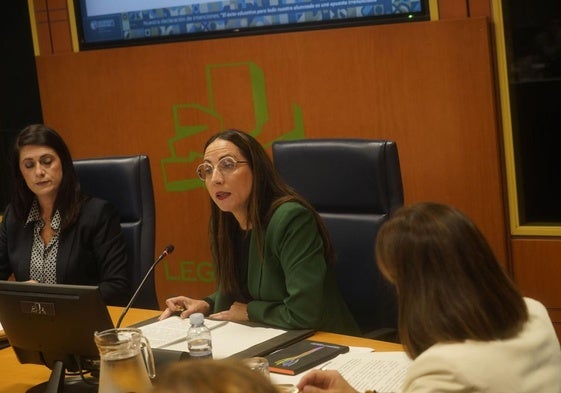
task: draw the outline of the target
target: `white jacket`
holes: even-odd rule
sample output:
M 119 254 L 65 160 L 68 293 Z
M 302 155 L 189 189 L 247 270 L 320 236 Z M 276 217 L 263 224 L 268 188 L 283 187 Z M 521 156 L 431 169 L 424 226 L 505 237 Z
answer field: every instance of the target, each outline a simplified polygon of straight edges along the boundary
M 408 370 L 402 390 L 405 393 L 450 392 L 458 393 L 471 392 L 502 393 L 561 393 L 561 352 L 560 345 L 545 307 L 536 300 L 525 298 L 529 313 L 529 319 L 520 334 L 512 339 L 482 342 L 468 340 L 460 343 L 438 344 L 431 347 L 415 359 Z

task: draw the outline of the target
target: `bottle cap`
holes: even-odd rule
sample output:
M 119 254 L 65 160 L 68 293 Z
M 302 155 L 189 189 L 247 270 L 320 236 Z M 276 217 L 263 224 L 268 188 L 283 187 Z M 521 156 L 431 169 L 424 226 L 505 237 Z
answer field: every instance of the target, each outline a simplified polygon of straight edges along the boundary
M 194 313 L 190 315 L 189 320 L 190 318 L 190 323 L 194 325 L 199 325 L 204 323 L 204 315 L 201 313 Z

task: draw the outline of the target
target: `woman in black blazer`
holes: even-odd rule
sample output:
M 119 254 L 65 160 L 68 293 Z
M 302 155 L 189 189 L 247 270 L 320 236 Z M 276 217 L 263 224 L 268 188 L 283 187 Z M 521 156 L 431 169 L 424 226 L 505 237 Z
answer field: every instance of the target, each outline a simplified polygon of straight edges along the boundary
M 126 302 L 129 292 L 127 269 L 128 258 L 117 212 L 108 202 L 82 194 L 74 168 L 70 153 L 64 141 L 55 131 L 43 125 L 31 125 L 22 130 L 17 137 L 12 154 L 12 170 L 14 181 L 14 191 L 11 204 L 7 206 L 0 224 L 0 279 L 8 279 L 13 273 L 15 280 L 59 284 L 98 285 L 106 304 L 120 305 Z

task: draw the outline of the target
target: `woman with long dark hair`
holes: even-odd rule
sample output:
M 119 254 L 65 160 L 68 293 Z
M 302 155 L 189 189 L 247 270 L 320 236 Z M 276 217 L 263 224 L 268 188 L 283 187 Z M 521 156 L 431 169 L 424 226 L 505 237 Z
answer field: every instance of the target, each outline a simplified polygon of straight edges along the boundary
M 12 274 L 17 281 L 32 281 L 44 283 L 98 285 L 104 300 L 109 304 L 121 304 L 126 301 L 129 291 L 127 272 L 127 254 L 117 212 L 108 202 L 85 195 L 81 192 L 69 150 L 63 140 L 57 132 L 41 124 L 27 126 L 17 136 L 12 153 L 11 169 L 14 181 L 13 199 L 4 212 L 0 226 L 0 279 L 8 279 Z
M 202 301 L 180 296 L 166 300 L 167 308 L 160 318 L 164 318 L 182 309 L 181 317 L 185 317 L 195 312 L 201 312 L 217 319 L 240 321 L 248 320 L 288 329 L 310 328 L 350 334 L 359 334 L 358 328 L 339 292 L 332 267 L 333 253 L 326 228 L 314 209 L 281 179 L 266 152 L 255 138 L 239 130 L 228 130 L 212 136 L 205 145 L 203 162 L 198 168 L 198 175 L 204 182 L 211 199 L 210 237 L 213 260 L 216 268 L 218 288 L 216 292 Z
M 524 298 L 500 266 L 486 240 L 474 224 L 460 211 L 450 206 L 434 203 L 419 203 L 399 210 L 381 228 L 376 240 L 376 260 L 383 274 L 397 288 L 399 312 L 399 335 L 407 353 L 413 359 L 402 388 L 402 393 L 423 392 L 510 392 L 531 393 L 561 392 L 561 349 L 546 308 L 536 300 Z M 299 385 L 300 391 L 307 393 L 355 393 L 354 389 L 335 371 L 312 371 L 304 376 Z

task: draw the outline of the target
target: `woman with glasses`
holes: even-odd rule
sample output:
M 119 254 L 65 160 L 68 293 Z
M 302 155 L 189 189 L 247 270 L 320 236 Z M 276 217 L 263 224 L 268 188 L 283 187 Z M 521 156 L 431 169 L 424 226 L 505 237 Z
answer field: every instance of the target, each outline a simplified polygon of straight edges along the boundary
M 399 312 L 399 335 L 407 353 L 413 359 L 401 390 L 403 393 L 424 392 L 484 392 L 561 393 L 561 349 L 548 313 L 544 306 L 536 300 L 524 298 L 509 277 L 505 274 L 483 236 L 473 223 L 458 210 L 449 206 L 435 203 L 420 203 L 399 209 L 380 229 L 376 242 L 376 260 L 385 277 L 397 288 Z M 357 393 L 338 372 L 314 370 L 304 376 L 298 385 L 302 393 Z
M 26 126 L 17 136 L 12 153 L 12 171 L 14 182 L 14 191 L 12 201 L 5 210 L 0 227 L 0 280 L 8 279 L 12 274 L 17 281 L 29 281 L 54 284 L 98 285 L 104 301 L 109 304 L 120 305 L 127 301 L 129 290 L 127 267 L 128 257 L 117 211 L 106 201 L 85 195 L 81 192 L 68 147 L 58 133 L 43 124 Z
M 211 248 L 217 278 L 217 291 L 201 301 L 180 295 L 166 300 L 167 309 L 160 315 L 160 320 L 178 312 L 184 318 L 198 311 L 216 319 L 235 321 L 254 321 L 286 329 L 304 329 L 309 328 L 348 334 L 359 334 L 359 330 L 339 292 L 332 267 L 333 253 L 325 226 L 313 208 L 282 181 L 266 151 L 252 136 L 237 130 L 228 130 L 212 136 L 205 145 L 203 163 L 196 169 L 211 198 L 210 238 Z

